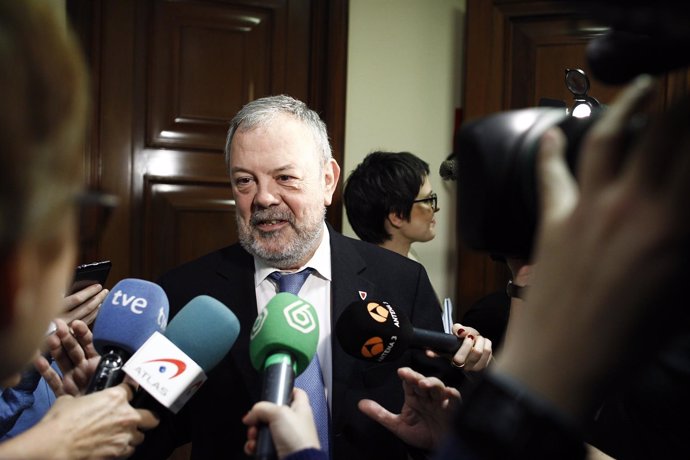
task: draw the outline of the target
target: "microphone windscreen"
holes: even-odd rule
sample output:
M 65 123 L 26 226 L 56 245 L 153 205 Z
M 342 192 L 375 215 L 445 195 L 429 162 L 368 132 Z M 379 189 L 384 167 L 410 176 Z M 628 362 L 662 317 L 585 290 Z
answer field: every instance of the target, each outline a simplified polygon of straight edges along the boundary
M 397 359 L 403 352 L 409 348 L 414 329 L 409 319 L 401 312 L 397 312 L 388 302 L 369 300 L 350 303 L 339 317 L 336 323 L 335 331 L 339 342 L 345 351 L 352 356 L 360 359 L 377 362 L 382 362 Z
M 297 296 L 287 292 L 282 292 L 274 296 L 258 316 L 252 328 L 250 335 L 250 358 L 255 370 L 262 371 L 268 357 L 277 353 L 287 353 L 291 354 L 296 363 L 295 375 L 299 375 L 308 366 L 316 352 L 319 336 L 319 325 L 317 313 L 313 306 Z
M 439 168 L 439 174 L 443 180 L 448 180 L 457 181 L 457 170 L 458 166 L 456 156 L 451 156 L 453 157 L 447 159 L 442 162 Z
M 240 325 L 236 315 L 226 306 L 216 299 L 206 295 L 200 295 L 190 301 L 173 317 L 168 325 L 164 335 L 203 369 L 206 373 L 215 367 L 231 348 L 239 335 Z
M 139 279 L 123 279 L 114 286 L 103 301 L 93 327 L 93 340 L 96 350 L 102 355 L 107 348 L 117 348 L 132 354 L 155 332 L 163 332 L 166 328 L 169 310 L 169 304 L 166 294 L 160 286 L 154 283 Z

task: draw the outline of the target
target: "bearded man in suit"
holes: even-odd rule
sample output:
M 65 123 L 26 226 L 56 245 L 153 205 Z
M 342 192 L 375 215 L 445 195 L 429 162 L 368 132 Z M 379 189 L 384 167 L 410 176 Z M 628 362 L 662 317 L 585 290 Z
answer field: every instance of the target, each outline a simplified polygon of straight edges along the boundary
M 159 428 L 149 433 L 144 444 L 137 450 L 136 458 L 165 459 L 175 447 L 192 441 L 192 458 L 203 459 L 220 458 L 231 459 L 246 458 L 243 452 L 246 430 L 240 419 L 261 396 L 262 376 L 251 366 L 249 349 L 250 331 L 257 315 L 278 291 L 277 283 L 269 276 L 275 271 L 296 272 L 308 267 L 313 270 L 299 292 L 300 297 L 315 306 L 320 324 L 320 335 L 317 350 L 330 412 L 330 456 L 335 459 L 403 459 L 423 453 L 407 445 L 358 409 L 358 401 L 365 398 L 373 399 L 392 412 L 399 413 L 405 399 L 397 369 L 406 365 L 428 375 L 437 375 L 450 369 L 448 360 L 430 359 L 421 351 L 407 351 L 396 360 L 382 364 L 360 361 L 345 353 L 331 331 L 339 316 L 349 304 L 364 299 L 386 300 L 409 318 L 415 327 L 443 332 L 441 308 L 425 270 L 421 264 L 375 245 L 343 236 L 325 221 L 326 208 L 330 205 L 340 176 L 340 167 L 332 156 L 325 125 L 318 115 L 302 102 L 284 95 L 260 98 L 245 105 L 232 120 L 226 143 L 226 160 L 237 210 L 238 243 L 211 253 L 167 272 L 159 281 L 169 297 L 171 316 L 197 295 L 205 294 L 216 298 L 233 310 L 241 324 L 240 335 L 229 353 L 208 376 L 208 380 L 177 415 L 164 414 Z

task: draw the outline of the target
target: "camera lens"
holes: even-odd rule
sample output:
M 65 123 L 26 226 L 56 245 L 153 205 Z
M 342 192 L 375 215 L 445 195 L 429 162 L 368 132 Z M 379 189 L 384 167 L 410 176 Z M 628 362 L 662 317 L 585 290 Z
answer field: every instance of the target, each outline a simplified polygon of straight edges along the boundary
M 528 259 L 532 250 L 532 243 L 538 216 L 535 162 L 541 136 L 549 128 L 557 126 L 563 130 L 568 141 L 567 160 L 571 170 L 575 170 L 576 156 L 583 135 L 598 117 L 598 109 L 588 118 L 576 118 L 568 115 L 563 109 L 540 107 L 498 113 L 466 124 L 460 128 L 456 136 L 454 150 L 457 160 L 457 180 L 459 231 L 462 239 L 471 249 L 487 252 L 498 258 L 514 257 Z

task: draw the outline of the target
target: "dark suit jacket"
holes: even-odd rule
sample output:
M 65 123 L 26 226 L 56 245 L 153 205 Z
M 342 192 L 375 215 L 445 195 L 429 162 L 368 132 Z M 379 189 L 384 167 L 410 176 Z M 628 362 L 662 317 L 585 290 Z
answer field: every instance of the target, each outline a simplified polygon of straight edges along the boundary
M 193 459 L 244 459 L 243 448 L 246 437 L 246 428 L 241 422 L 242 417 L 260 397 L 262 382 L 260 376 L 250 363 L 249 346 L 249 332 L 257 314 L 256 299 L 253 281 L 254 271 L 253 257 L 237 244 L 214 252 L 167 272 L 159 281 L 169 297 L 171 316 L 197 295 L 205 294 L 218 299 L 235 313 L 241 324 L 239 337 L 226 357 L 210 372 L 204 385 L 176 416 L 167 415 L 162 418 L 160 426 L 147 434 L 134 458 L 165 459 L 175 447 L 192 441 Z M 407 351 L 397 361 L 381 364 L 357 360 L 344 352 L 332 333 L 333 367 L 332 421 L 332 450 L 334 459 L 351 460 L 407 458 L 406 446 L 382 427 L 357 410 L 357 402 L 364 398 L 372 398 L 397 414 L 403 403 L 402 385 L 395 370 L 402 366 L 409 366 L 423 373 L 436 375 L 450 368 L 446 360 L 428 360 L 421 351 Z M 336 321 L 340 314 L 350 303 L 359 300 L 359 291 L 368 292 L 368 299 L 387 301 L 408 316 L 416 328 L 442 331 L 441 309 L 425 270 L 422 265 L 388 250 L 341 235 L 330 228 L 332 255 L 332 321 Z

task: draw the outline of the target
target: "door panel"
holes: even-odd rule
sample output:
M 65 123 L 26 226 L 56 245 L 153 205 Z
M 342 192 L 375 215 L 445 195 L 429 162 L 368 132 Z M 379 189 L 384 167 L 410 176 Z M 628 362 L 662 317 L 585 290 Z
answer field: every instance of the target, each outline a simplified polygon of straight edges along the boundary
M 285 4 L 281 7 L 229 7 L 223 4 L 200 5 L 195 3 L 158 2 L 154 10 L 149 75 L 147 140 L 150 147 L 222 150 L 229 120 L 243 104 L 261 95 L 273 94 L 277 91 L 287 91 L 300 98 L 306 97 L 306 85 L 289 89 L 285 87 L 284 64 L 287 58 L 283 39 L 286 17 Z M 291 65 L 293 70 L 307 74 L 308 42 L 298 45 L 303 51 Z
M 144 233 L 155 237 L 144 239 L 145 264 L 143 268 L 145 272 L 159 273 L 172 266 L 189 261 L 216 248 L 225 246 L 237 240 L 235 221 L 235 203 L 232 199 L 228 184 L 221 182 L 214 184 L 172 183 L 165 178 L 147 177 L 146 184 L 144 213 L 146 227 Z

